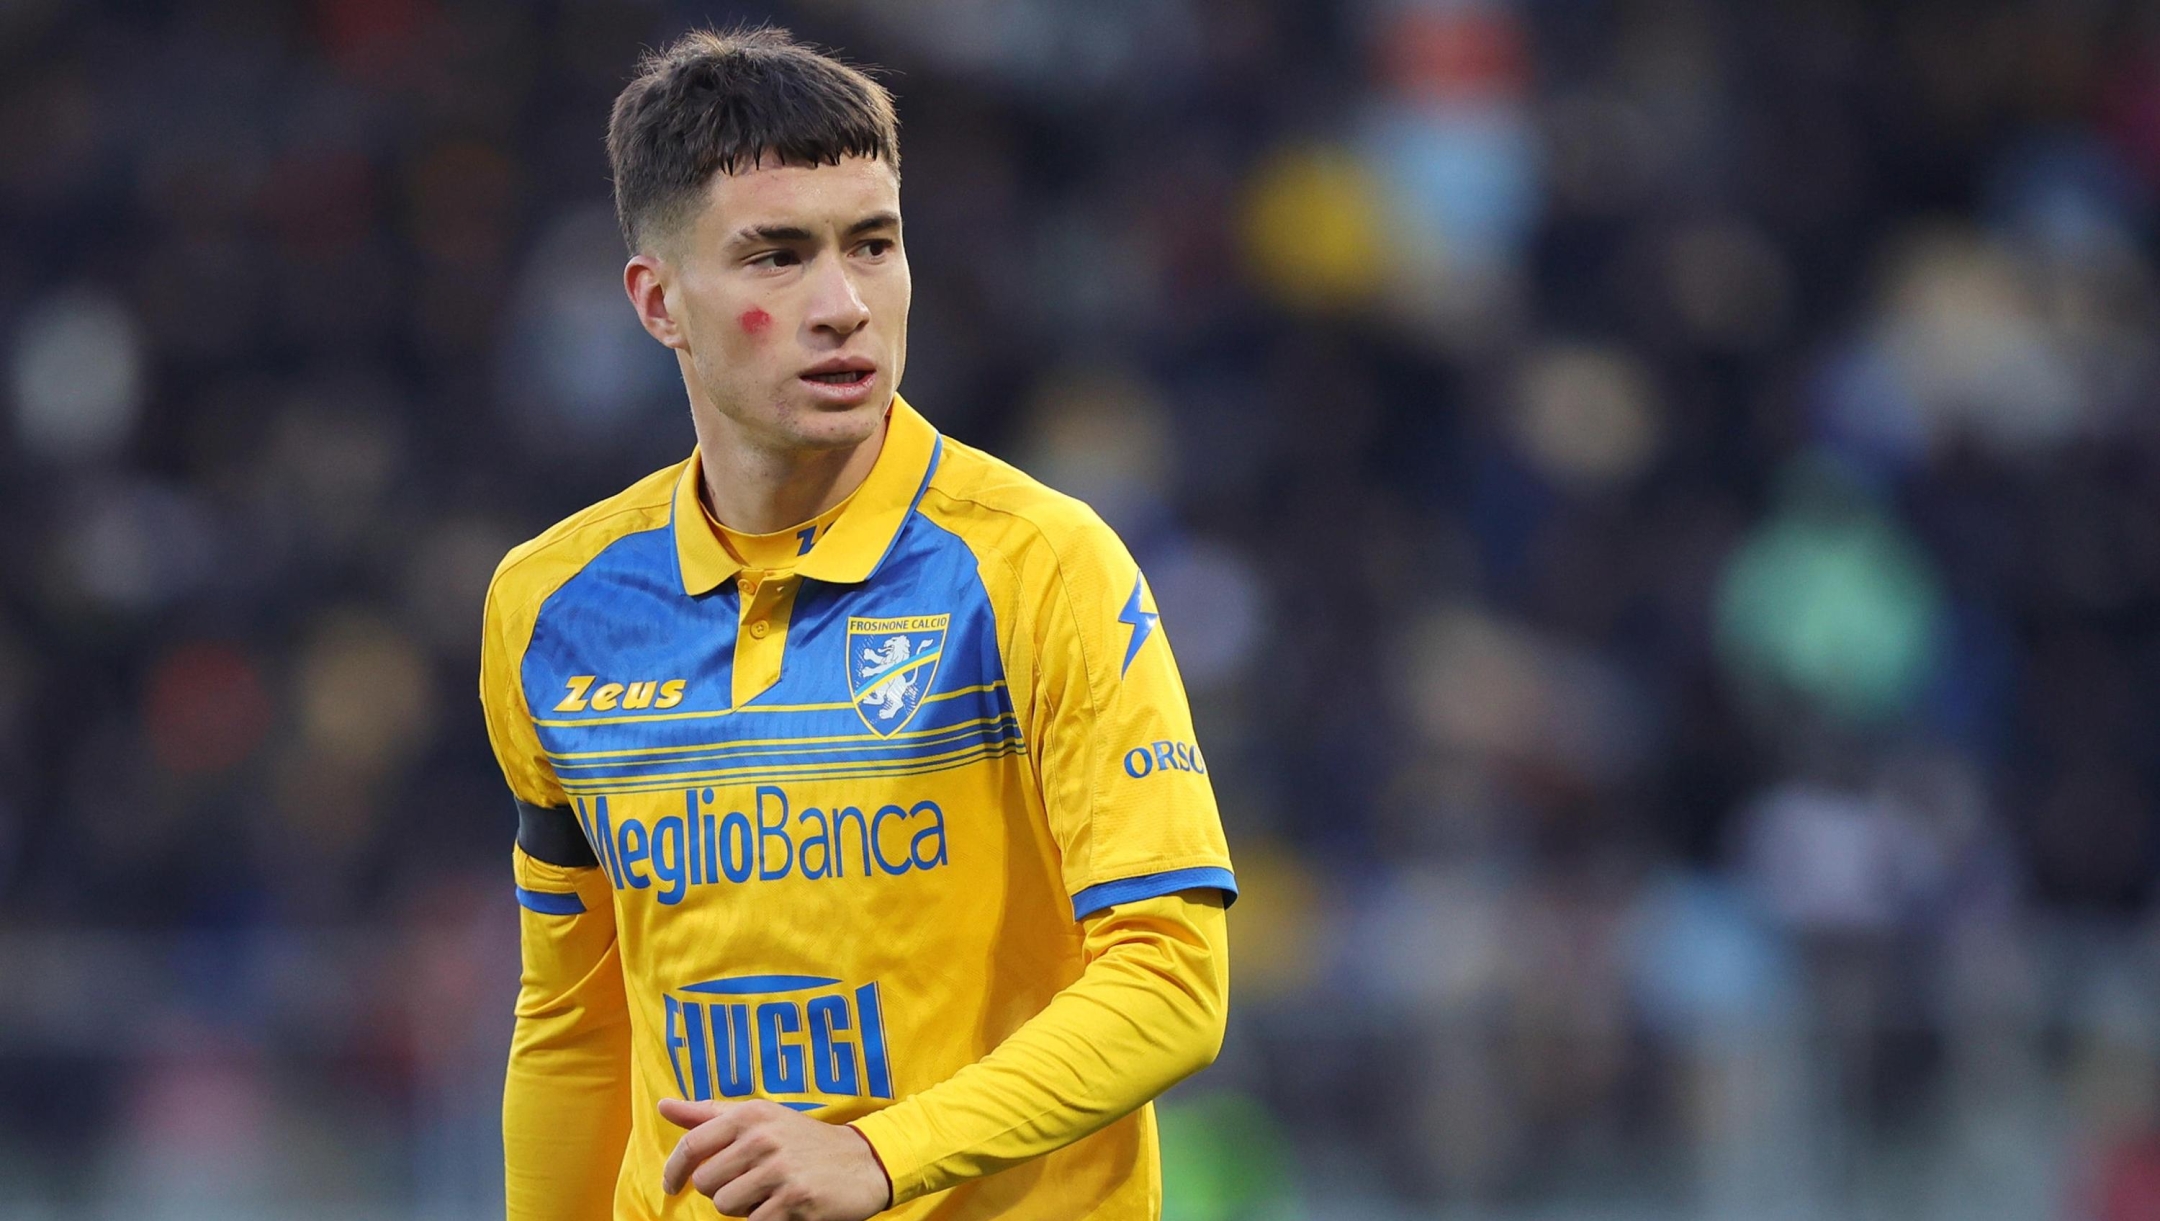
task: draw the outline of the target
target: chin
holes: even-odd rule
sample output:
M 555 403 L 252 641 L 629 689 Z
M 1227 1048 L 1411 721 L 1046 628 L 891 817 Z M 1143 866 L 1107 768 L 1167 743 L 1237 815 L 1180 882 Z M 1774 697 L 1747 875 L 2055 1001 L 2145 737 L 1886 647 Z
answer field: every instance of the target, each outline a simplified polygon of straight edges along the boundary
M 874 435 L 892 401 L 892 396 L 887 394 L 862 404 L 843 407 L 822 404 L 803 407 L 793 413 L 792 428 L 801 442 L 810 446 L 838 448 L 859 444 Z

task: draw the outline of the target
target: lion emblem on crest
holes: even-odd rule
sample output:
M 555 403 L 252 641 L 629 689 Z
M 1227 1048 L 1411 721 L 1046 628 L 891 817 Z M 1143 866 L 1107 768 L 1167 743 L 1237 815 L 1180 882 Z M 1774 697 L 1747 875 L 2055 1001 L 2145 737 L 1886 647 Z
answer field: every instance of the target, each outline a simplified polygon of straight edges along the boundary
M 908 637 L 896 635 L 886 639 L 880 648 L 862 648 L 859 660 L 864 663 L 859 676 L 868 684 L 858 701 L 866 707 L 875 707 L 879 719 L 888 721 L 899 715 L 919 698 L 919 685 L 913 670 L 893 674 L 881 680 L 872 681 L 876 675 L 892 670 L 910 658 L 912 651 Z
M 903 728 L 925 702 L 933 688 L 950 620 L 949 614 L 887 618 L 850 618 L 847 648 L 847 678 L 855 707 L 866 726 L 879 736 L 890 736 Z

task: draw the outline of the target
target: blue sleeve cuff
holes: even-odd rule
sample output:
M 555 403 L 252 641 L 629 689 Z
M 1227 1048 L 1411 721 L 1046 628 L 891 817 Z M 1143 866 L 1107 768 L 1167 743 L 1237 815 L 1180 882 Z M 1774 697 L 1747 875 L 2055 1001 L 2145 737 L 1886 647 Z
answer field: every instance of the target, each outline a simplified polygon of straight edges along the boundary
M 1074 918 L 1078 920 L 1117 904 L 1164 896 L 1188 889 L 1213 888 L 1222 891 L 1225 908 L 1235 901 L 1238 890 L 1232 871 L 1218 867 L 1196 867 L 1125 878 L 1088 887 L 1073 896 Z
M 517 902 L 527 909 L 543 915 L 573 915 L 583 913 L 586 909 L 580 897 L 574 893 L 566 893 L 535 891 L 520 886 L 515 888 Z

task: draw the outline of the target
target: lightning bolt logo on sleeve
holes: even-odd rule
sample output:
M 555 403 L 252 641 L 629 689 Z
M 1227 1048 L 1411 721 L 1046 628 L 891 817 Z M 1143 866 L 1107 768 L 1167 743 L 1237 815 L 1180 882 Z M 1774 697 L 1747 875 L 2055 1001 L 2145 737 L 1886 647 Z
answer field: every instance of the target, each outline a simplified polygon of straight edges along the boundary
M 1130 626 L 1131 632 L 1120 674 L 1122 678 L 1145 641 L 1153 634 L 1159 619 L 1159 613 L 1142 610 L 1144 575 L 1136 576 L 1135 586 L 1127 603 L 1118 617 L 1119 622 Z

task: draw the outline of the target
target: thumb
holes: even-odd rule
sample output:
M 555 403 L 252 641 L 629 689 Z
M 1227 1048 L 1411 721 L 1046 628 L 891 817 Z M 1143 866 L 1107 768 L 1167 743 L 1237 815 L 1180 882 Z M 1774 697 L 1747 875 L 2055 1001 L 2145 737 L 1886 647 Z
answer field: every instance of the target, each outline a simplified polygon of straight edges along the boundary
M 661 1115 L 671 1123 L 684 1129 L 692 1129 L 718 1116 L 722 1111 L 724 1104 L 712 1101 L 691 1101 L 673 1098 L 663 1098 L 658 1101 L 658 1108 Z

